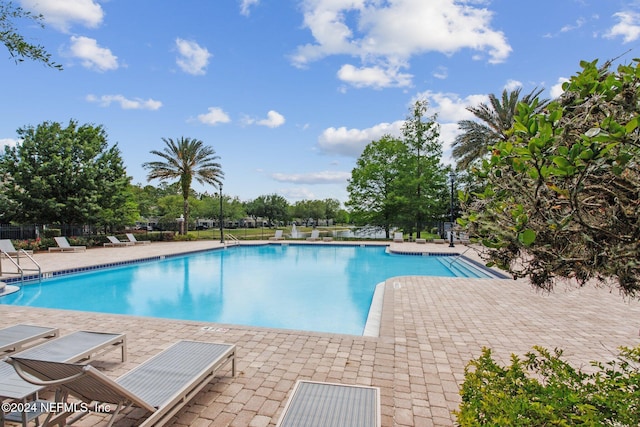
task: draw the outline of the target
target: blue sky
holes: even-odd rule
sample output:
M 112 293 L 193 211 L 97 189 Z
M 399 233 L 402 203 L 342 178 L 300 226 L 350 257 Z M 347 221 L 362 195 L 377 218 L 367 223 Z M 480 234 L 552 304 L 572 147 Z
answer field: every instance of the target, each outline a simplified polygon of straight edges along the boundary
M 579 70 L 579 60 L 610 59 L 621 56 L 624 63 L 639 55 L 640 1 L 564 0 L 528 2 L 509 0 L 219 0 L 215 1 L 85 0 L 16 0 L 23 8 L 45 15 L 44 30 L 26 22 L 17 22 L 19 30 L 31 42 L 44 45 L 64 70 L 60 72 L 29 61 L 16 65 L 6 52 L 0 64 L 0 78 L 3 83 L 0 145 L 17 144 L 16 129 L 49 121 L 100 124 L 107 130 L 110 144 L 118 143 L 133 183 L 147 184 L 143 162 L 156 160 L 148 151 L 164 147 L 161 138 L 197 137 L 216 150 L 225 173 L 224 193 L 247 201 L 263 194 L 279 193 L 291 202 L 303 199 L 347 198 L 347 179 L 365 145 L 385 134 L 399 135 L 401 125 L 415 99 L 427 99 L 430 114 L 438 114 L 446 164 L 459 120 L 471 118 L 465 107 L 485 101 L 487 94 L 522 87 L 523 93 L 543 87 L 547 97 L 559 96 L 561 83 Z M 195 187 L 199 191 L 215 191 L 212 187 Z

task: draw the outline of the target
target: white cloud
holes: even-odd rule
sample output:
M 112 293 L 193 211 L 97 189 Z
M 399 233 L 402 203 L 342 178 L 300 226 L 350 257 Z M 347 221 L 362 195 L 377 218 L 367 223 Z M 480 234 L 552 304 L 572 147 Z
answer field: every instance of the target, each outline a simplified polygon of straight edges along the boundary
M 560 77 L 562 78 L 558 78 L 557 83 L 551 87 L 550 91 L 550 95 L 552 99 L 555 99 L 561 96 L 564 92 L 562 88 L 563 83 L 567 82 L 570 80 L 568 78 Z
M 86 27 L 92 28 L 96 28 L 101 24 L 104 17 L 104 13 L 99 3 L 92 0 L 21 0 L 22 6 L 26 9 L 31 10 L 43 15 L 45 22 L 63 32 L 67 33 L 73 23 L 78 23 Z
M 511 91 L 517 90 L 518 88 L 522 88 L 523 86 L 522 82 L 515 80 L 511 79 L 507 81 L 508 82 L 504 85 L 504 89 L 510 92 Z
M 401 129 L 404 122 L 403 120 L 390 123 L 382 123 L 366 129 L 348 129 L 344 127 L 335 128 L 331 127 L 324 130 L 318 139 L 318 145 L 321 151 L 330 154 L 334 154 L 352 157 L 359 157 L 365 147 L 371 142 L 379 139 L 385 135 L 400 136 L 402 133 Z
M 202 123 L 210 125 L 216 125 L 219 123 L 226 123 L 230 122 L 230 118 L 228 114 L 218 107 L 209 107 L 207 114 L 201 114 L 197 116 L 198 120 Z
M 314 172 L 299 174 L 293 174 L 275 173 L 271 174 L 271 178 L 279 182 L 285 182 L 297 184 L 322 184 L 345 183 L 351 176 L 351 172 L 333 171 L 321 171 L 319 172 Z
M 157 110 L 163 106 L 162 102 L 151 99 L 144 100 L 139 98 L 129 99 L 122 95 L 103 95 L 99 97 L 91 94 L 86 97 L 87 101 L 98 103 L 103 107 L 107 107 L 111 105 L 111 103 L 118 103 L 122 109 Z
M 179 55 L 176 60 L 177 65 L 186 73 L 194 75 L 204 75 L 210 58 L 212 55 L 206 48 L 202 47 L 195 42 L 177 38 L 176 41 L 176 45 Z
M 285 120 L 284 116 L 274 110 L 270 110 L 267 114 L 267 118 L 255 122 L 259 125 L 266 126 L 271 128 L 275 128 L 280 126 L 284 124 Z
M 574 24 L 570 24 L 566 25 L 561 28 L 560 32 L 569 32 L 580 28 L 587 22 L 585 18 L 581 17 L 582 18 L 578 18 Z
M 448 76 L 448 71 L 447 67 L 441 66 L 439 66 L 433 73 L 432 75 L 436 78 L 441 79 L 446 79 Z
M 0 151 L 4 151 L 4 147 L 15 147 L 22 140 L 18 140 L 10 138 L 0 138 Z
M 300 68 L 329 55 L 351 55 L 362 60 L 362 67 L 342 68 L 342 74 L 350 75 L 360 85 L 365 78 L 362 73 L 376 71 L 378 75 L 377 81 L 384 82 L 383 76 L 393 76 L 392 71 L 406 65 L 412 56 L 429 52 L 438 52 L 450 55 L 464 49 L 470 49 L 476 52 L 476 57 L 485 58 L 491 63 L 503 62 L 512 50 L 503 33 L 491 27 L 492 12 L 485 8 L 474 7 L 473 2 L 460 2 L 453 0 L 438 0 L 426 2 L 422 0 L 398 0 L 391 2 L 356 0 L 345 1 L 327 0 L 303 0 L 304 26 L 310 30 L 316 42 L 299 46 L 291 57 L 292 63 Z M 412 76 L 398 74 L 403 82 Z M 398 85 L 398 80 L 388 79 L 388 83 Z
M 400 73 L 398 68 L 384 67 L 377 66 L 356 68 L 355 66 L 348 64 L 344 64 L 337 73 L 339 79 L 354 86 L 359 88 L 364 87 L 372 87 L 378 89 L 388 87 L 405 87 L 411 85 L 412 74 Z
M 621 35 L 625 44 L 637 40 L 640 36 L 640 14 L 629 11 L 623 11 L 612 15 L 619 20 L 619 23 L 613 26 L 604 36 L 606 38 L 614 38 Z
M 289 200 L 315 200 L 319 198 L 315 194 L 307 188 L 301 187 L 293 187 L 295 188 L 281 189 L 276 192 Z
M 69 39 L 71 40 L 70 52 L 71 56 L 81 59 L 82 65 L 86 68 L 95 70 L 101 72 L 115 70 L 119 67 L 117 56 L 113 55 L 111 51 L 107 48 L 100 47 L 95 39 L 82 36 L 73 36 Z
M 483 102 L 487 102 L 489 98 L 485 95 L 480 95 L 476 94 L 461 98 L 458 94 L 424 91 L 413 98 L 412 103 L 419 99 L 427 100 L 429 105 L 427 113 L 431 115 L 435 113 L 439 123 L 455 122 L 456 123 L 461 120 L 471 119 L 475 116 L 466 109 L 470 106 L 476 106 Z
M 258 5 L 260 0 L 241 0 L 240 3 L 240 13 L 244 16 L 249 16 L 250 14 L 250 8 L 255 5 Z

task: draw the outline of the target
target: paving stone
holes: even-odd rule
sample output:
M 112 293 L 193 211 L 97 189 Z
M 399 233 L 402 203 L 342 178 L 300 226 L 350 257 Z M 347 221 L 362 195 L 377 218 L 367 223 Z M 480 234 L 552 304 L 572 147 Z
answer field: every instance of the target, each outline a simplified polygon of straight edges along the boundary
M 222 368 L 211 383 L 171 420 L 168 426 L 275 426 L 296 381 L 300 379 L 380 386 L 382 426 L 453 426 L 456 418 L 450 413 L 460 404 L 459 387 L 464 378 L 464 368 L 470 359 L 480 356 L 483 346 L 490 347 L 496 360 L 509 364 L 511 353 L 523 355 L 535 345 L 563 348 L 565 356 L 575 366 L 588 367 L 591 360 L 609 361 L 619 345 L 635 346 L 638 339 L 638 324 L 631 319 L 640 319 L 640 301 L 624 301 L 616 292 L 589 286 L 580 289 L 559 287 L 551 294 L 537 293 L 526 280 L 472 279 L 405 276 L 386 281 L 379 337 L 363 337 L 161 319 L 0 305 L 2 324 L 29 323 L 56 326 L 64 334 L 80 329 L 128 333 L 128 362 L 120 363 L 116 355 L 108 354 L 91 362 L 109 377 L 117 378 L 178 340 L 189 339 L 236 344 L 238 375 L 233 379 L 229 367 Z M 121 261 L 154 254 L 169 254 L 219 246 L 218 242 L 189 242 L 157 243 L 148 246 L 115 250 L 91 249 L 79 254 L 36 253 L 36 258 L 43 266 L 43 271 Z M 114 426 L 134 426 L 145 418 L 144 410 L 132 410 Z M 402 250 L 451 250 L 443 245 L 419 245 L 404 242 Z M 90 414 L 79 425 L 90 426 L 106 419 L 104 415 Z M 202 326 L 224 327 L 224 332 L 203 331 Z

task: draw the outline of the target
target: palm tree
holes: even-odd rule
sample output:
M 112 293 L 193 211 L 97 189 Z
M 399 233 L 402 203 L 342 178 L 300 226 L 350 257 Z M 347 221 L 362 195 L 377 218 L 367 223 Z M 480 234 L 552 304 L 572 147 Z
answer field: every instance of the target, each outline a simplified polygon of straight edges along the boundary
M 475 107 L 467 107 L 467 110 L 473 113 L 479 121 L 473 120 L 463 120 L 457 123 L 462 131 L 454 140 L 452 154 L 457 161 L 457 170 L 467 169 L 474 161 L 483 157 L 488 151 L 489 147 L 500 141 L 508 140 L 508 131 L 513 125 L 519 103 L 523 102 L 532 105 L 544 89 L 536 89 L 520 99 L 521 88 L 509 92 L 505 89 L 500 100 L 493 94 L 489 94 L 489 104 L 483 103 Z M 549 99 L 539 100 L 534 111 L 540 112 L 548 105 Z
M 177 140 L 162 138 L 166 146 L 162 151 L 152 150 L 151 154 L 161 157 L 164 161 L 145 162 L 142 167 L 149 170 L 147 180 L 157 179 L 164 181 L 178 178 L 183 198 L 184 233 L 188 231 L 189 208 L 188 199 L 193 179 L 202 184 L 210 184 L 217 188 L 221 185 L 221 180 L 224 175 L 218 162 L 219 156 L 215 155 L 215 151 L 212 147 L 206 146 L 200 140 L 181 137 Z

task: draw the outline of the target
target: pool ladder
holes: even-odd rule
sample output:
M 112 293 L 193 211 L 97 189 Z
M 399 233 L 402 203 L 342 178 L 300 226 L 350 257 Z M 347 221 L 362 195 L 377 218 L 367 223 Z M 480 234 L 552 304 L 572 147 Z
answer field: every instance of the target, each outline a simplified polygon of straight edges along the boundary
M 24 281 L 24 275 L 25 271 L 33 271 L 38 273 L 39 280 L 42 276 L 41 267 L 29 253 L 22 249 L 19 249 L 16 254 L 15 258 L 8 253 L 1 249 L 0 250 L 0 277 L 4 274 L 2 270 L 2 259 L 7 259 L 16 267 L 17 271 L 16 273 L 12 272 L 5 272 L 8 274 L 20 274 L 20 281 Z M 20 256 L 26 256 L 37 268 L 25 268 L 20 265 Z
M 227 241 L 231 242 L 231 244 L 235 245 L 239 245 L 240 243 L 240 242 L 234 235 L 230 234 L 225 234 L 225 239 L 227 239 Z

